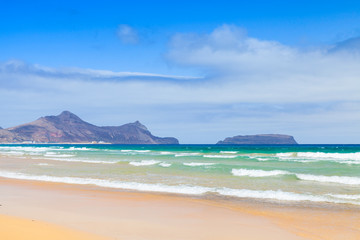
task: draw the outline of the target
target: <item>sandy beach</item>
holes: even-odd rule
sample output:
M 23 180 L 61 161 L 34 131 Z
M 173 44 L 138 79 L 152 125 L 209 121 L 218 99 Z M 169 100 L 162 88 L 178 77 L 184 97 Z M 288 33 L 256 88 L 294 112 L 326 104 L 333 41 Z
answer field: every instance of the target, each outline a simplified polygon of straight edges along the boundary
M 187 239 L 292 239 L 360 239 L 360 216 L 359 212 L 344 210 L 314 209 L 306 209 L 286 207 L 266 207 L 259 204 L 243 204 L 170 195 L 126 192 L 113 191 L 109 189 L 65 184 L 46 183 L 34 181 L 12 180 L 1 178 L 0 183 L 1 202 L 0 213 L 1 228 L 0 239 L 49 239 L 48 236 L 56 236 L 60 239 Z

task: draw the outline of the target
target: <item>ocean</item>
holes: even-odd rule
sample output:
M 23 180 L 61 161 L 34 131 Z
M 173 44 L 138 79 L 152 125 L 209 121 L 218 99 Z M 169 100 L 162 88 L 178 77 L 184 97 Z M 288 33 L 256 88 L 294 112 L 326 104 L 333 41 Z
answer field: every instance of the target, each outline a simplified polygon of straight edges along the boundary
M 47 145 L 0 145 L 0 177 L 18 179 L 100 186 L 117 190 L 154 192 L 180 194 L 201 197 L 227 198 L 243 200 L 253 200 L 284 204 L 311 204 L 356 207 L 360 205 L 360 145 L 201 145 Z

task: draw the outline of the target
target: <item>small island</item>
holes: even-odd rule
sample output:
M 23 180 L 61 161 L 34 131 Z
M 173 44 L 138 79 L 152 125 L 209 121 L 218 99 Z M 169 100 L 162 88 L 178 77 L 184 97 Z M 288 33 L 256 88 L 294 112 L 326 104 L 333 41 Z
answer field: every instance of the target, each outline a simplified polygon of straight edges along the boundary
M 217 142 L 217 144 L 227 144 L 232 145 L 230 144 L 238 145 L 242 144 L 247 145 L 245 144 L 257 145 L 255 144 L 264 145 L 273 145 L 277 144 L 292 145 L 298 144 L 295 140 L 293 136 L 288 135 L 276 134 L 259 134 L 255 135 L 240 135 L 226 138 L 222 141 Z

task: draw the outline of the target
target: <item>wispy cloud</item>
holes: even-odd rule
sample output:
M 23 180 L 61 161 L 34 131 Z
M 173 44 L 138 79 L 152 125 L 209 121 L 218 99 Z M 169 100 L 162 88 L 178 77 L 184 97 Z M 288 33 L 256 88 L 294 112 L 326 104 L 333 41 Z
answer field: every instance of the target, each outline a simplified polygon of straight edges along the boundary
M 135 44 L 139 43 L 139 36 L 137 31 L 132 27 L 128 25 L 124 24 L 121 24 L 118 26 L 117 35 L 121 41 L 125 44 Z

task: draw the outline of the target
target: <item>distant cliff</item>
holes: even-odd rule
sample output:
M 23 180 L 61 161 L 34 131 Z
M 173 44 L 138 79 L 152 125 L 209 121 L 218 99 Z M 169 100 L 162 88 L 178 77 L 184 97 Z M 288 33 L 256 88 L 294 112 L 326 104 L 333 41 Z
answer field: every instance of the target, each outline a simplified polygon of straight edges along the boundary
M 240 136 L 242 135 L 231 137 L 226 138 L 222 141 L 220 141 L 216 144 L 269 144 L 267 145 L 276 144 L 297 144 L 293 136 L 277 134 L 259 134 L 257 135 L 248 135 Z
M 64 111 L 59 116 L 50 116 L 42 117 L 33 122 L 5 129 L 0 129 L 0 143 L 20 143 L 24 142 L 47 143 L 80 143 L 101 142 L 119 144 L 177 144 L 179 143 L 177 139 L 172 137 L 166 137 L 164 138 L 153 136 L 147 128 L 138 121 L 119 126 L 113 126 L 101 127 L 93 125 L 84 121 L 74 114 L 68 111 Z

